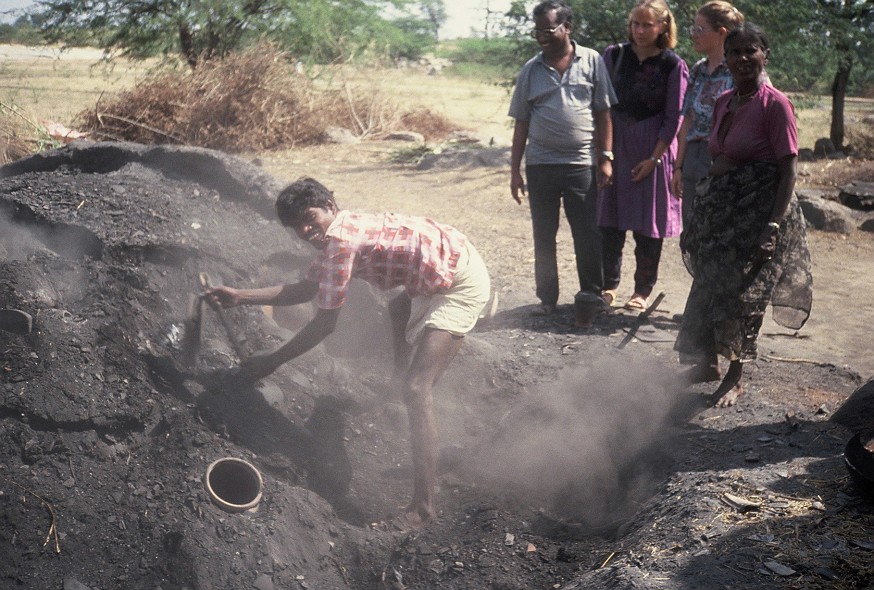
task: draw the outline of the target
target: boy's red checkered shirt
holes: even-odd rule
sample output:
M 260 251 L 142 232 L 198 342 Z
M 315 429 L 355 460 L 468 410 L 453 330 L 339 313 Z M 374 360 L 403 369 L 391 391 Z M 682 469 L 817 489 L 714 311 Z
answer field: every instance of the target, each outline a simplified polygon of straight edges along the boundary
M 328 243 L 311 265 L 306 276 L 307 280 L 319 283 L 317 303 L 321 309 L 335 309 L 344 305 L 351 277 L 362 279 L 386 291 L 403 285 L 410 297 L 433 294 L 452 285 L 458 259 L 467 242 L 465 236 L 453 227 L 425 218 L 392 214 L 368 214 L 340 210 L 326 233 Z

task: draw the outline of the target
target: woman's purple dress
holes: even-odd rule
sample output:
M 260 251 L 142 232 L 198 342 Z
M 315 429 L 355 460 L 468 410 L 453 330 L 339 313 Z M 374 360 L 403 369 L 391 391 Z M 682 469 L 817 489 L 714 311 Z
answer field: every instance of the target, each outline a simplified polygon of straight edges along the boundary
M 676 135 L 682 121 L 681 110 L 688 78 L 687 64 L 672 51 L 666 49 L 661 54 L 639 62 L 629 43 L 624 45 L 623 55 L 619 68 L 615 69 L 614 60 L 619 53 L 619 45 L 608 47 L 604 55 L 607 69 L 612 75 L 619 102 L 612 110 L 614 165 L 613 185 L 599 191 L 597 217 L 598 226 L 633 231 L 648 237 L 661 238 L 678 236 L 682 228 L 680 199 L 671 194 L 669 187 L 677 148 Z M 639 182 L 631 182 L 631 168 L 652 155 L 656 142 L 660 139 L 670 146 L 653 173 Z

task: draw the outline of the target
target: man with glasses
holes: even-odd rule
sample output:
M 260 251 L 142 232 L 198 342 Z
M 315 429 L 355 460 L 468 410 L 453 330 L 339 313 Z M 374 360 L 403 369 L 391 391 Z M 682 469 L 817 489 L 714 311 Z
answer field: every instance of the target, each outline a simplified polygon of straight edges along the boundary
M 523 66 L 517 79 L 509 111 L 515 122 L 511 154 L 511 194 L 518 204 L 527 190 L 520 166 L 524 153 L 528 198 L 532 219 L 535 255 L 535 285 L 540 304 L 535 313 L 546 315 L 555 311 L 559 296 L 556 238 L 562 202 L 572 233 L 580 291 L 574 301 L 591 304 L 600 303 L 603 284 L 600 231 L 595 220 L 597 189 L 612 183 L 612 130 L 610 110 L 616 99 L 603 59 L 598 52 L 575 43 L 571 38 L 573 15 L 571 8 L 559 0 L 545 0 L 532 10 L 535 27 L 530 33 L 543 50 Z

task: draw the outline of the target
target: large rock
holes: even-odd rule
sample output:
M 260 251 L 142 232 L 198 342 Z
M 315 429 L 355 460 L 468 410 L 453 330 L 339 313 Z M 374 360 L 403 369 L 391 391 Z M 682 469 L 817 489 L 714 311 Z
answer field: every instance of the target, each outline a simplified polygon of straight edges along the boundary
M 341 144 L 352 144 L 357 143 L 361 140 L 351 132 L 349 129 L 337 127 L 327 127 L 323 134 L 323 139 L 326 143 Z
M 857 389 L 832 416 L 830 420 L 843 426 L 854 432 L 862 432 L 874 428 L 874 378 Z
M 842 187 L 838 197 L 841 203 L 853 209 L 868 211 L 874 211 L 874 182 L 854 181 Z
M 470 149 L 468 150 L 451 150 L 440 153 L 427 154 L 418 165 L 417 170 L 429 170 L 435 168 L 447 169 L 460 168 L 495 167 L 509 166 L 509 149 Z
M 799 190 L 797 194 L 802 211 L 807 222 L 815 229 L 830 232 L 846 234 L 850 234 L 857 225 L 856 221 L 849 210 L 840 204 L 817 195 L 815 191 L 807 191 Z

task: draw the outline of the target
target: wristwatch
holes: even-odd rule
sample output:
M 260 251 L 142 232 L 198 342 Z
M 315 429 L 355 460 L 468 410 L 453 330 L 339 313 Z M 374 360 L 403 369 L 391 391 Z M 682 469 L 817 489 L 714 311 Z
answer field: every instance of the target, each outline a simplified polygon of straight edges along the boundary
M 648 159 L 654 162 L 656 166 L 662 165 L 661 164 L 661 160 L 662 159 L 651 156 Z
M 614 154 L 612 151 L 606 150 L 602 150 L 599 154 L 599 156 L 604 158 L 609 161 L 612 162 L 614 161 Z

